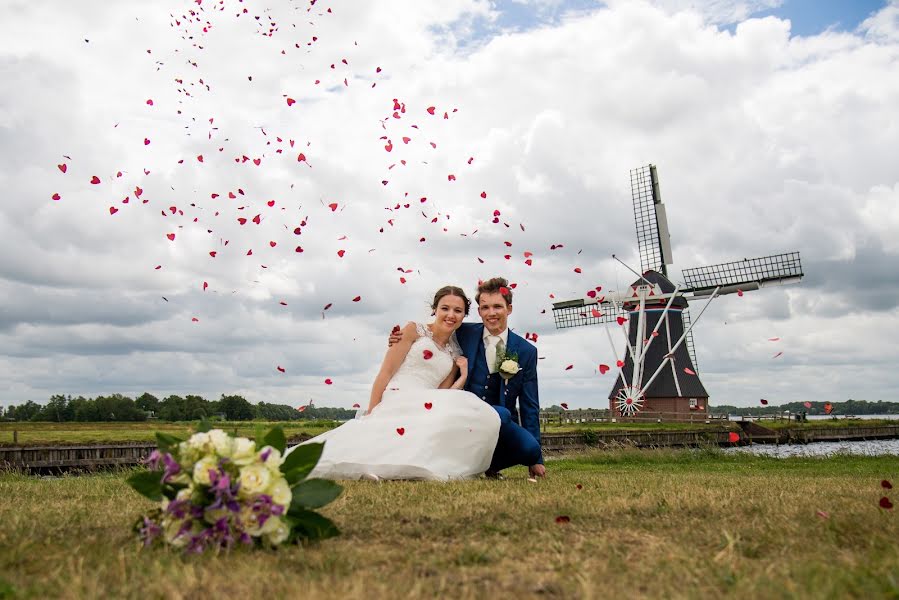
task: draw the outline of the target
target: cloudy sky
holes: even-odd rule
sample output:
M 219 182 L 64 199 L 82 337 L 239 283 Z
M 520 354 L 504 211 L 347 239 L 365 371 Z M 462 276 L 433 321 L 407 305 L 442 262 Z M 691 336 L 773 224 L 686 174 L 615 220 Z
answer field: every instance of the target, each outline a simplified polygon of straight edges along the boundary
M 6 0 L 0 16 L 0 256 L 0 405 L 47 401 L 51 394 L 242 394 L 251 401 L 344 406 L 366 400 L 392 324 L 429 320 L 428 299 L 441 284 L 457 284 L 473 292 L 478 279 L 503 274 L 516 284 L 512 328 L 538 334 L 542 404 L 603 407 L 615 373 L 598 374 L 597 364 L 615 362 L 601 327 L 555 330 L 550 304 L 594 289 L 617 290 L 635 278 L 611 254 L 639 269 L 628 170 L 650 163 L 657 164 L 671 231 L 676 281 L 681 269 L 787 251 L 801 251 L 805 277 L 801 284 L 716 299 L 695 329 L 699 372 L 715 403 L 746 405 L 802 400 L 899 399 L 899 378 L 893 353 L 899 333 L 899 2 L 779 0 L 532 1 L 418 0 L 376 2 L 260 0 L 124 2 Z

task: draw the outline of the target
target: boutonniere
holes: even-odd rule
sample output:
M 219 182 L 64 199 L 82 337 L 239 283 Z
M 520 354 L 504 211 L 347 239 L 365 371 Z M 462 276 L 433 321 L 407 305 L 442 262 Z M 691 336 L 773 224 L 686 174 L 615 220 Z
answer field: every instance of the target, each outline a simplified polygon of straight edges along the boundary
M 518 361 L 518 354 L 514 353 L 510 354 L 506 352 L 505 348 L 499 349 L 497 349 L 496 364 L 496 372 L 498 372 L 503 379 L 508 380 L 515 376 L 520 371 L 520 367 Z

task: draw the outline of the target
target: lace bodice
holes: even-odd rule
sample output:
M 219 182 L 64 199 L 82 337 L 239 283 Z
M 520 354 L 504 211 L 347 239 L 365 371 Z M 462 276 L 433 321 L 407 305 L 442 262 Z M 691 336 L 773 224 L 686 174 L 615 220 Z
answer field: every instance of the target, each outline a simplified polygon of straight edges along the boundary
M 416 323 L 416 329 L 418 337 L 412 345 L 405 359 L 398 370 L 388 384 L 386 389 L 436 389 L 452 370 L 455 358 L 461 356 L 462 352 L 454 333 L 445 348 L 435 342 L 426 324 Z

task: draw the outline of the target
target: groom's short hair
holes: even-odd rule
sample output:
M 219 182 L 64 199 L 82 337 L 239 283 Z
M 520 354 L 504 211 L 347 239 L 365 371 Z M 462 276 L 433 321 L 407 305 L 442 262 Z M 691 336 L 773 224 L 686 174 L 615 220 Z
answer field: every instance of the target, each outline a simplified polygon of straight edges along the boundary
M 478 286 L 475 298 L 475 303 L 479 305 L 481 294 L 501 294 L 508 305 L 512 305 L 512 292 L 508 282 L 505 278 L 497 277 L 481 282 Z

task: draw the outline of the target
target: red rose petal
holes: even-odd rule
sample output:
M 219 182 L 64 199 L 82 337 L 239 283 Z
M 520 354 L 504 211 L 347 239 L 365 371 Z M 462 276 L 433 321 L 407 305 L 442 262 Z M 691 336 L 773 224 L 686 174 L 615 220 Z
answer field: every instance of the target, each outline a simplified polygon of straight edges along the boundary
M 337 255 L 342 258 L 345 254 L 345 250 L 341 249 L 337 251 Z
M 893 487 L 891 483 L 887 480 L 882 480 L 881 483 L 881 487 L 885 489 L 892 489 Z
M 760 399 L 761 404 L 764 405 L 768 405 L 768 400 L 764 399 Z
M 425 409 L 430 410 L 432 410 L 431 409 L 433 405 L 431 402 L 425 402 L 424 405 Z
M 113 206 L 109 207 L 109 211 L 110 215 L 113 215 L 118 212 L 118 209 L 115 207 L 111 207 Z
M 683 370 L 683 372 L 689 375 L 695 375 L 695 372 L 692 370 L 686 367 L 684 367 Z
M 63 173 L 66 173 L 67 169 L 67 164 L 63 163 L 57 165 L 59 170 Z
M 432 115 L 436 114 L 435 113 L 435 108 L 437 107 L 432 106 L 427 108 L 427 112 Z
M 352 405 L 352 409 L 353 408 L 357 409 L 361 407 L 360 404 L 356 403 Z
M 352 301 L 354 302 L 358 302 L 361 301 L 361 296 L 355 296 Z
M 575 267 L 574 270 L 574 272 L 579 274 L 583 272 L 582 271 L 580 267 Z
M 204 281 L 202 287 L 203 290 L 205 291 L 208 287 L 208 282 Z
M 217 254 L 217 251 L 210 251 L 209 254 L 212 258 L 215 258 Z
M 805 401 L 803 404 L 805 408 L 809 409 L 812 407 L 812 403 L 808 401 Z
M 396 431 L 400 436 L 404 435 L 405 431 L 405 428 L 401 427 L 397 428 L 396 427 Z
M 881 508 L 886 509 L 888 510 L 893 508 L 893 504 L 886 496 L 880 498 L 879 505 Z
M 59 201 L 61 198 L 60 194 L 56 193 L 55 193 L 50 197 L 55 201 Z
M 285 373 L 285 369 L 282 367 L 280 366 L 276 366 L 277 370 L 282 373 Z
M 92 176 L 90 183 L 95 185 L 101 183 L 101 180 L 96 176 Z
M 729 432 L 728 438 L 731 443 L 736 443 L 740 441 L 740 436 L 738 433 L 734 432 Z
M 165 236 L 171 241 L 175 241 L 174 240 L 176 236 L 175 233 L 169 233 Z
M 288 97 L 286 100 L 288 106 L 292 106 L 296 101 L 292 98 Z
M 566 369 L 563 370 L 571 370 L 573 368 L 573 364 L 572 366 L 571 364 L 564 368 Z
M 619 325 L 623 325 L 628 319 L 626 317 L 618 316 L 616 320 Z
M 560 404 L 561 407 L 566 410 L 568 409 L 568 407 L 567 403 L 564 403 L 564 402 Z
M 594 318 L 600 318 L 602 317 L 602 313 L 598 310 L 592 307 L 591 312 L 591 313 Z
M 609 366 L 605 364 L 600 364 L 599 367 L 600 374 L 604 374 L 610 370 Z
M 616 366 L 619 368 L 623 367 L 624 365 L 624 361 L 620 360 L 617 360 L 616 362 Z
M 333 382 L 330 378 L 326 378 L 324 381 L 325 384 L 328 385 L 332 385 L 333 383 Z
M 433 352 L 427 349 L 426 349 L 424 350 L 423 351 L 423 358 L 424 360 L 428 360 L 432 358 L 433 356 Z
M 275 241 L 269 241 L 270 247 L 274 248 L 277 244 Z
M 560 515 L 555 518 L 555 522 L 558 524 L 566 524 L 570 522 L 570 517 L 566 515 Z

